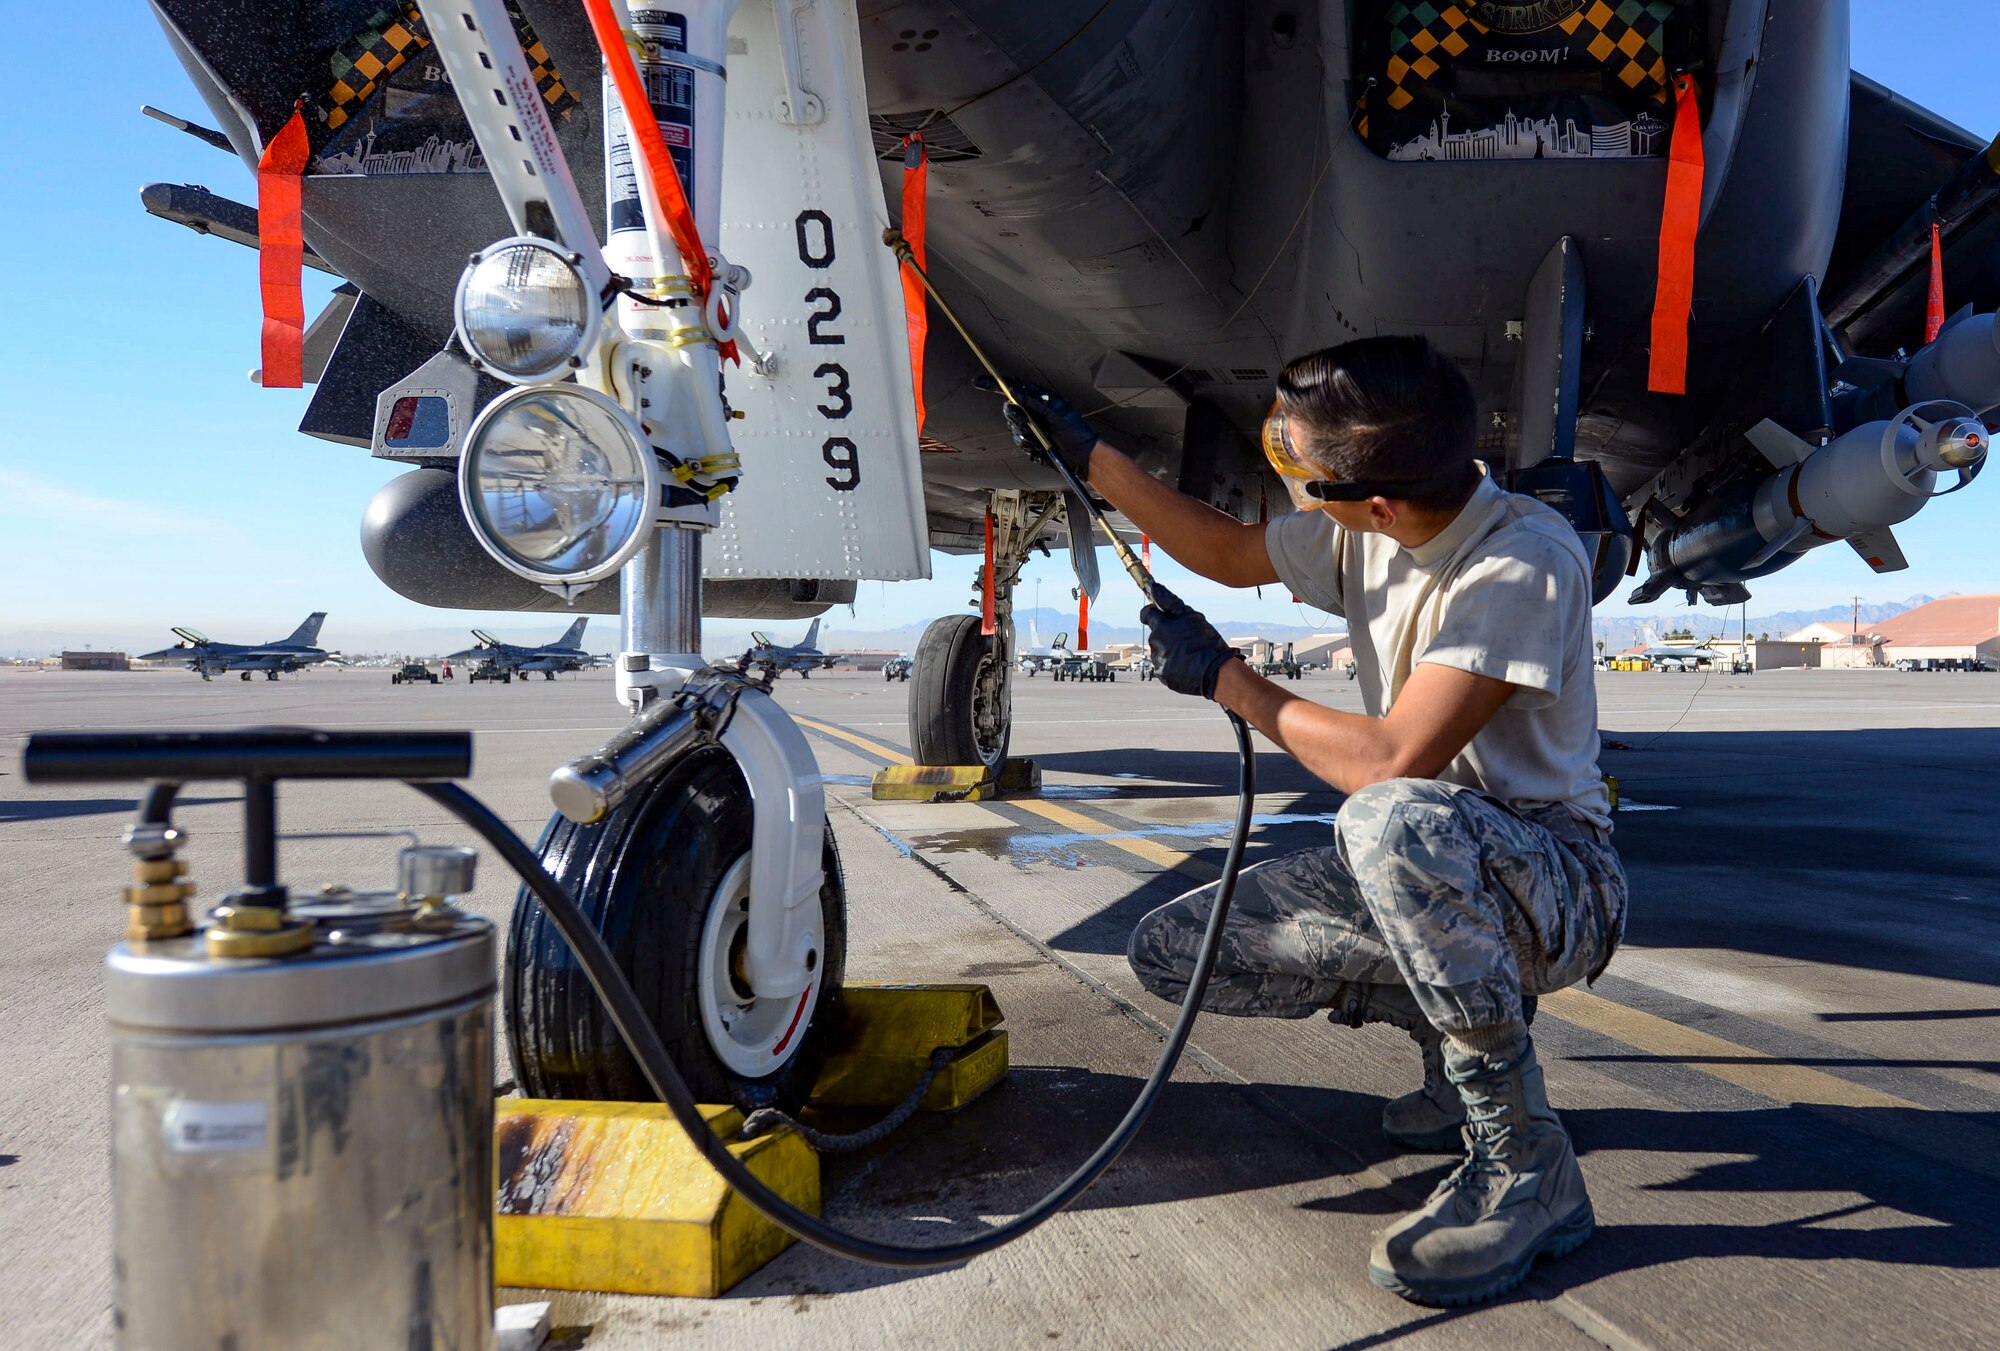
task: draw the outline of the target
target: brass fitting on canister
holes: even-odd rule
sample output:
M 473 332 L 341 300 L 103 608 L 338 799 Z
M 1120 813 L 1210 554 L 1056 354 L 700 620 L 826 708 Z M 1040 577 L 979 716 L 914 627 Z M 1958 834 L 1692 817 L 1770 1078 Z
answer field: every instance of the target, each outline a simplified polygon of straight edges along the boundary
M 207 950 L 211 956 L 233 958 L 267 958 L 291 955 L 312 948 L 315 937 L 311 921 L 293 920 L 279 907 L 236 900 L 234 893 L 230 899 L 210 912 L 211 925 L 206 931 Z
M 186 836 L 172 826 L 148 823 L 127 828 L 124 844 L 135 855 L 134 884 L 122 889 L 122 898 L 128 907 L 127 942 L 146 942 L 181 937 L 194 931 L 186 903 L 197 891 L 176 851 Z

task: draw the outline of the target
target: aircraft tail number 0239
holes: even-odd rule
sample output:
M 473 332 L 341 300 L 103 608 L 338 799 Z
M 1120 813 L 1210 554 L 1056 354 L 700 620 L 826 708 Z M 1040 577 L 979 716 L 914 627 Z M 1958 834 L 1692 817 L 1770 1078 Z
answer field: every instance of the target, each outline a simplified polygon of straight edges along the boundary
M 879 240 L 890 221 L 868 125 L 854 0 L 826 0 L 797 8 L 799 83 L 818 99 L 824 118 L 798 125 L 772 113 L 788 92 L 772 0 L 745 0 L 731 21 L 728 120 L 724 139 L 720 247 L 730 260 L 749 269 L 754 282 L 742 298 L 742 330 L 777 363 L 771 376 L 725 366 L 726 396 L 742 417 L 729 425 L 745 469 L 741 486 L 723 500 L 723 523 L 704 552 L 709 576 L 900 580 L 928 575 L 928 553 L 907 335 L 896 259 Z

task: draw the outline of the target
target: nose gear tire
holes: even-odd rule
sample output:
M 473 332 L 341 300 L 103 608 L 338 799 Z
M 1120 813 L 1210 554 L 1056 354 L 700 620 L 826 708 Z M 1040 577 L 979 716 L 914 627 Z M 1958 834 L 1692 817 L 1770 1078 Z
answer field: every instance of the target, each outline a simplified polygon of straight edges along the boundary
M 911 753 L 919 765 L 981 765 L 997 776 L 1006 758 L 1011 729 L 1011 692 L 1005 650 L 997 637 L 983 636 L 978 615 L 955 615 L 937 619 L 926 629 L 915 652 L 910 680 L 909 721 Z
M 846 907 L 840 865 L 830 826 L 825 836 L 820 900 L 823 940 L 814 983 L 803 996 L 786 997 L 782 1018 L 759 1008 L 739 981 L 731 983 L 728 947 L 739 926 L 715 910 L 733 909 L 745 893 L 752 807 L 742 773 L 728 752 L 709 746 L 686 757 L 596 825 L 582 826 L 555 815 L 538 845 L 543 865 L 568 889 L 612 951 L 698 1101 L 798 1111 L 818 1075 L 844 975 Z M 526 1097 L 650 1102 L 655 1097 L 568 947 L 540 905 L 523 889 L 516 901 L 505 959 L 506 1030 L 517 1081 Z

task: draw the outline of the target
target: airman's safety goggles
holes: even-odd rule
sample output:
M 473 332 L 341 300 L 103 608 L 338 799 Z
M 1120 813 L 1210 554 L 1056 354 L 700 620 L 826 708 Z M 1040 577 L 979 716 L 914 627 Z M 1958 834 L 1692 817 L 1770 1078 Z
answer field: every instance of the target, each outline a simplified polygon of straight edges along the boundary
M 1324 471 L 1308 464 L 1297 452 L 1288 415 L 1275 403 L 1264 421 L 1261 436 L 1262 449 L 1274 470 L 1286 479 L 1295 499 L 1311 499 L 1312 504 L 1365 501 L 1377 497 L 1401 501 L 1449 491 L 1461 483 L 1465 472 L 1461 469 L 1424 479 L 1408 480 L 1377 479 L 1337 480 L 1324 478 Z M 1303 510 L 1309 506 L 1305 500 L 1297 501 Z

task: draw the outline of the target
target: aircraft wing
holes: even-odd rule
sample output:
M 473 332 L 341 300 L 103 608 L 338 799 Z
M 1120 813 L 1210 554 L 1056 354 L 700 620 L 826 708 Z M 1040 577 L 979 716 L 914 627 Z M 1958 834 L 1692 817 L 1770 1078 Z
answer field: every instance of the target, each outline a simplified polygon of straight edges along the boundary
M 1829 295 L 1957 172 L 1969 156 L 1985 148 L 1986 141 L 1868 77 L 1852 75 L 1847 173 L 1836 246 L 1827 274 Z M 1856 318 L 1850 335 L 1860 347 L 1876 334 L 1921 332 L 1928 293 L 1927 270 L 1913 269 L 1887 298 Z M 1946 278 L 1971 278 L 1985 274 L 1984 258 L 2000 239 L 2000 224 L 1989 213 L 1986 220 L 1956 230 L 1946 244 Z M 1954 296 L 1953 307 L 1971 296 Z

